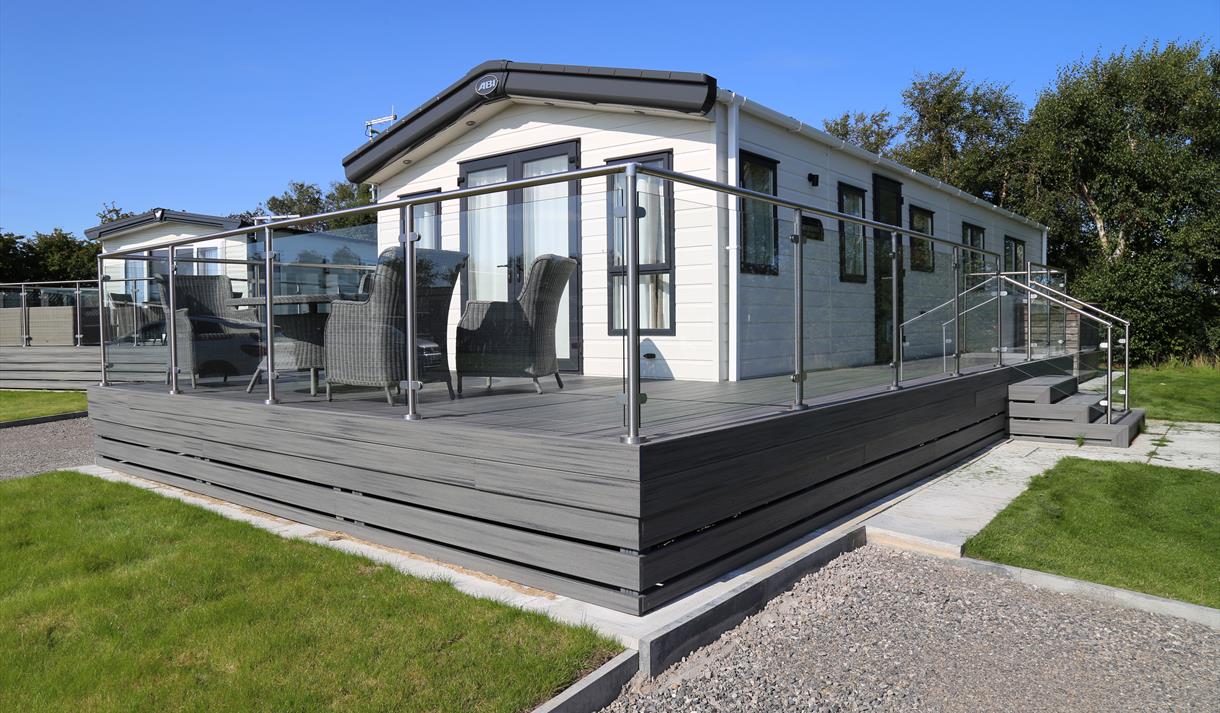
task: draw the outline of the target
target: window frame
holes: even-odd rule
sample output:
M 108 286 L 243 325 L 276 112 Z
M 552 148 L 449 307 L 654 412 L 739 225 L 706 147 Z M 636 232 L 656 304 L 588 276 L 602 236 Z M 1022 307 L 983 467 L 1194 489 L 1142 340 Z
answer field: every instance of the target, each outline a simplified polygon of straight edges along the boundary
M 1026 266 L 1025 264 L 1027 241 L 1010 235 L 1004 235 L 1004 251 L 1003 258 L 1005 263 L 1004 272 L 1018 272 L 1022 273 L 1026 272 Z M 1009 252 L 1009 245 L 1014 245 L 1014 258 L 1016 257 L 1015 252 L 1015 246 L 1019 246 L 1021 255 L 1021 259 L 1010 269 L 1008 264 Z
M 908 236 L 908 242 L 910 255 L 909 262 L 909 268 L 913 271 L 935 273 L 935 261 L 936 251 L 934 242 L 913 236 Z M 916 213 L 927 216 L 931 230 L 922 232 L 934 236 L 935 224 L 935 211 L 909 203 L 908 208 L 908 227 L 914 231 Z M 916 258 L 918 253 L 916 245 L 926 246 L 928 260 L 925 267 L 923 262 L 917 263 Z
M 840 282 L 866 284 L 868 280 L 868 244 L 864 226 L 859 226 L 861 242 L 861 272 L 857 274 L 847 272 L 846 257 L 846 234 L 845 230 L 847 223 L 839 219 L 838 223 L 839 241 L 839 276 Z M 866 218 L 868 190 L 855 185 L 840 181 L 837 190 L 837 208 L 840 213 L 845 213 L 844 198 L 846 193 L 859 193 L 861 200 L 861 215 L 856 217 Z
M 432 202 L 436 207 L 435 213 L 432 217 L 433 228 L 437 244 L 430 249 L 442 249 L 443 236 L 441 231 L 442 223 L 443 201 L 438 200 Z M 443 189 L 439 187 L 400 194 L 397 194 L 396 199 L 407 199 L 442 193 Z M 399 210 L 399 222 L 400 232 L 407 228 L 406 221 L 407 206 L 402 206 Z
M 641 278 L 647 275 L 668 275 L 670 288 L 669 303 L 669 326 L 665 328 L 640 328 L 641 336 L 676 336 L 676 318 L 675 221 L 675 201 L 672 181 L 665 181 L 666 193 L 664 198 L 666 215 L 665 230 L 665 263 L 639 264 L 639 274 Z M 612 336 L 622 336 L 626 334 L 626 328 L 615 328 L 614 278 L 621 276 L 626 283 L 627 266 L 614 264 L 614 189 L 615 175 L 608 175 L 606 186 L 607 304 L 607 335 Z M 628 163 L 643 163 L 661 161 L 663 170 L 673 170 L 673 149 L 608 159 L 604 165 L 618 165 Z
M 738 198 L 738 233 L 739 269 L 742 274 L 753 274 L 778 276 L 780 252 L 778 206 L 771 204 L 772 212 L 772 259 L 769 264 L 753 263 L 748 261 L 745 201 L 750 199 Z M 779 161 L 747 150 L 738 150 L 738 186 L 744 188 L 743 180 L 746 163 L 759 163 L 767 165 L 771 172 L 771 184 L 770 195 L 778 196 L 778 173 Z
M 807 241 L 814 241 L 825 242 L 825 227 L 820 217 L 807 215 L 801 215 L 800 235 L 802 240 Z M 814 235 L 807 235 L 806 230 L 813 230 L 817 233 Z
M 962 220 L 961 226 L 962 234 L 962 244 L 972 248 L 985 249 L 986 243 L 986 231 L 985 227 Z M 968 249 L 965 253 L 964 266 L 968 272 L 981 272 L 986 266 L 986 257 L 980 253 Z M 979 244 L 975 245 L 970 240 L 970 229 L 977 229 L 979 233 Z M 978 277 L 978 281 L 972 283 L 968 279 L 966 285 L 971 286 L 982 281 L 983 277 Z

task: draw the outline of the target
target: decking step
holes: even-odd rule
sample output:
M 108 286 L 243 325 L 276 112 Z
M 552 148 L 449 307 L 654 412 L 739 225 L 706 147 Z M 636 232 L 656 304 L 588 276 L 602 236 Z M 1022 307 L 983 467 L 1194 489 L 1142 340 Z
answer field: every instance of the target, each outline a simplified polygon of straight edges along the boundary
M 1077 392 L 1077 381 L 1075 376 L 1038 376 L 1009 385 L 1008 395 L 1009 401 L 1029 402 L 1041 404 L 1055 403 Z
M 1085 423 L 1066 421 L 1009 419 L 1009 431 L 1011 436 L 1019 438 L 1027 437 L 1039 440 L 1073 441 L 1080 439 L 1089 444 L 1122 447 L 1128 447 L 1140 431 L 1145 417 L 1144 409 L 1133 409 L 1125 413 L 1114 413 L 1115 421 L 1111 425 L 1103 422 Z
M 1009 417 L 1015 419 L 1028 419 L 1090 423 L 1104 416 L 1104 408 L 1100 404 L 1104 399 L 1104 394 L 1079 392 L 1053 403 L 1042 403 L 1015 401 L 1009 402 Z

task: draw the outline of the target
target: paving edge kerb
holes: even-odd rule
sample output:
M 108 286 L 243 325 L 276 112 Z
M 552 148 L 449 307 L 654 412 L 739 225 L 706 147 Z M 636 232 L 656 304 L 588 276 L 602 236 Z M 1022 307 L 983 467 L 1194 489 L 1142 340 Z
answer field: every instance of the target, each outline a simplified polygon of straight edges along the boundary
M 588 713 L 602 709 L 618 698 L 622 690 L 637 672 L 640 660 L 639 652 L 629 648 L 584 677 L 558 695 L 534 709 L 533 713 Z
M 965 557 L 957 558 L 945 558 L 946 562 L 962 568 L 983 572 L 1047 590 L 1078 596 L 1102 603 L 1149 613 L 1176 617 L 1200 624 L 1220 631 L 1220 609 L 1212 608 L 1134 591 L 1013 566 Z
M 81 418 L 88 416 L 88 411 L 73 412 L 16 420 L 0 422 L 0 429 L 18 427 L 58 421 Z

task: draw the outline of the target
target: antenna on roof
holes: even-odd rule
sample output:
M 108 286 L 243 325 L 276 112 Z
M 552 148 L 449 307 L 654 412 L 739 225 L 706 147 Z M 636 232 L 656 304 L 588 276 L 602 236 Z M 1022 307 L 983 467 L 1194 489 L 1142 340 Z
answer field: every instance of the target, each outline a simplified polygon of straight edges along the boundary
M 365 122 L 365 134 L 371 140 L 381 132 L 376 126 L 382 124 L 388 124 L 398 120 L 392 104 L 390 114 L 385 116 L 369 120 Z

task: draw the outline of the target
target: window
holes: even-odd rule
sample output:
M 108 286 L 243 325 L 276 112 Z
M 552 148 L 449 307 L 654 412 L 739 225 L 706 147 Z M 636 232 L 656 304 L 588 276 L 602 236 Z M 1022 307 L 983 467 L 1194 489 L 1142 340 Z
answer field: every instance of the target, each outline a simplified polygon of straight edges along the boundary
M 935 245 L 932 241 L 910 237 L 910 269 L 914 271 L 935 272 Z M 934 212 L 911 205 L 909 209 L 909 228 L 915 231 L 930 235 L 934 233 Z
M 839 221 L 840 247 L 840 281 L 863 283 L 867 281 L 866 270 L 866 242 L 863 225 Z M 838 208 L 840 212 L 853 216 L 864 217 L 866 191 L 840 182 L 838 189 Z
M 984 228 L 963 221 L 962 226 L 962 244 L 979 249 L 984 249 L 985 235 Z M 968 273 L 981 273 L 986 269 L 985 256 L 981 253 L 970 251 L 965 251 L 965 265 Z M 969 287 L 980 283 L 985 278 L 976 274 L 967 276 L 966 286 Z
M 824 229 L 821 219 L 810 216 L 801 216 L 801 236 L 803 240 L 811 240 L 824 241 Z
M 222 274 L 221 269 L 222 265 L 218 263 L 195 263 L 195 274 L 204 275 L 218 275 Z M 200 259 L 214 260 L 219 259 L 219 247 L 201 247 L 196 250 L 196 257 Z
M 1026 268 L 1025 259 L 1025 242 L 1010 236 L 1005 236 L 1004 241 L 1004 272 L 1025 272 Z
M 779 246 L 777 206 L 756 200 L 739 199 L 740 227 L 741 268 L 743 273 L 778 275 L 778 258 Z M 740 169 L 739 184 L 742 188 L 771 195 L 777 195 L 777 172 L 778 162 L 743 150 L 740 154 Z
M 673 225 L 674 207 L 671 182 L 640 174 L 637 178 L 638 204 L 646 212 L 638 227 L 640 273 L 639 296 L 641 333 L 649 335 L 675 335 L 674 309 L 675 305 L 673 243 Z M 625 214 L 625 179 L 622 173 L 607 177 L 609 301 L 609 334 L 618 335 L 625 333 L 626 268 L 624 246 Z M 611 160 L 608 164 L 634 163 L 669 170 L 672 166 L 671 151 Z
M 410 229 L 421 237 L 417 247 L 428 249 L 441 249 L 441 203 L 437 202 L 414 205 L 414 226 Z M 429 190 L 407 194 L 399 194 L 398 198 L 409 198 L 441 192 L 440 187 Z M 400 209 L 400 220 L 405 222 L 406 206 Z

